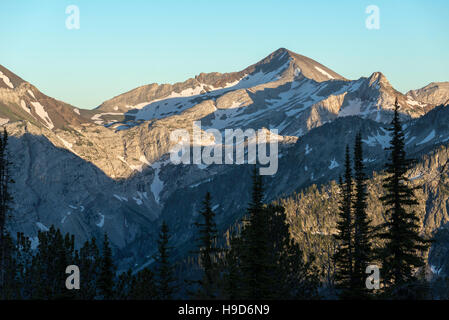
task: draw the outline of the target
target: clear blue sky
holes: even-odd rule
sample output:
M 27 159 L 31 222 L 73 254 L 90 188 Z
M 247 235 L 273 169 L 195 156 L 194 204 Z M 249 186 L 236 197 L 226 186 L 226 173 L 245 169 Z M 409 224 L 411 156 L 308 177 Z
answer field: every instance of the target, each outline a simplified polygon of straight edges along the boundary
M 312 58 L 350 79 L 368 76 L 375 71 L 382 71 L 394 86 L 402 92 L 424 86 L 433 81 L 449 81 L 449 1 L 357 0 L 272 1 L 232 0 L 159 1 L 149 0 L 106 1 L 96 0 L 31 0 L 9 1 L 0 0 L 0 63 L 49 95 L 82 108 L 91 108 L 112 97 L 141 85 L 155 82 L 172 83 L 185 80 L 201 72 L 225 72 L 238 71 L 260 60 L 276 49 L 283 47 Z M 380 30 L 367 30 L 365 8 L 372 3 L 380 8 Z M 80 8 L 80 30 L 66 30 L 66 7 L 73 4 Z

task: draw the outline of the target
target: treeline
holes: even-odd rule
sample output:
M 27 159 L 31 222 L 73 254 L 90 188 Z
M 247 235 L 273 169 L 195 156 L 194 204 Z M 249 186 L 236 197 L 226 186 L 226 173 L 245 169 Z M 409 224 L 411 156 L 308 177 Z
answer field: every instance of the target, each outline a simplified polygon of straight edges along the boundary
M 35 250 L 31 249 L 31 240 L 19 232 L 15 241 L 9 236 L 4 237 L 6 251 L 2 263 L 4 277 L 1 286 L 1 299 L 15 300 L 28 299 L 79 299 L 86 300 L 135 299 L 139 300 L 154 299 L 171 299 L 172 297 L 167 289 L 166 262 L 163 257 L 163 248 L 161 247 L 155 263 L 156 267 L 155 272 L 147 268 L 135 273 L 127 272 L 116 276 L 116 267 L 112 258 L 112 252 L 107 235 L 104 236 L 103 243 L 99 246 L 94 238 L 86 242 L 79 250 L 75 249 L 74 236 L 64 235 L 52 226 L 46 231 L 38 233 L 39 244 Z M 68 290 L 66 283 L 69 276 L 66 272 L 66 268 L 71 265 L 76 265 L 81 272 L 79 290 Z
M 420 236 L 418 217 L 413 209 L 417 203 L 414 197 L 414 189 L 409 186 L 406 174 L 413 162 L 405 157 L 404 136 L 399 118 L 397 101 L 391 127 L 391 147 L 386 150 L 390 156 L 385 168 L 387 175 L 384 181 L 385 194 L 379 195 L 384 205 L 385 224 L 374 227 L 368 217 L 366 181 L 361 135 L 356 136 L 352 160 L 350 148 L 346 147 L 345 175 L 339 180 L 340 192 L 338 231 L 333 237 L 336 249 L 332 258 L 335 268 L 331 279 L 324 284 L 320 281 L 323 271 L 316 267 L 313 256 L 306 256 L 291 236 L 291 227 L 287 221 L 284 207 L 277 203 L 265 204 L 263 180 L 254 167 L 251 197 L 246 213 L 236 229 L 226 241 L 217 229 L 210 193 L 206 194 L 196 227 L 196 249 L 193 253 L 199 272 L 192 272 L 192 278 L 183 282 L 176 276 L 168 224 L 162 223 L 154 262 L 138 272 L 130 271 L 117 275 L 107 234 L 99 247 L 94 238 L 76 250 L 73 236 L 63 235 L 52 226 L 47 232 L 39 232 L 37 249 L 32 250 L 30 239 L 19 233 L 14 241 L 4 228 L 11 201 L 8 185 L 12 182 L 7 171 L 8 164 L 6 155 L 7 133 L 3 134 L 0 152 L 0 188 L 1 268 L 0 290 L 3 299 L 113 299 L 164 300 L 182 298 L 201 299 L 317 299 L 337 297 L 341 299 L 418 299 L 427 297 L 426 283 L 420 272 L 425 264 L 423 256 L 429 246 L 429 241 Z M 81 271 L 80 290 L 67 290 L 65 268 L 69 265 L 77 265 Z M 336 296 L 328 295 L 331 290 Z
M 262 204 L 263 196 L 262 182 L 255 170 L 253 196 L 248 210 L 248 214 L 242 223 L 242 230 L 232 236 L 230 246 L 218 246 L 219 238 L 215 222 L 215 215 L 211 207 L 211 196 L 207 192 L 200 220 L 197 224 L 197 249 L 194 253 L 198 258 L 201 271 L 196 278 L 182 284 L 188 288 L 186 296 L 179 296 L 180 288 L 171 254 L 170 235 L 167 224 L 162 223 L 158 243 L 158 250 L 151 265 L 137 272 L 129 271 L 117 274 L 108 237 L 104 235 L 103 243 L 99 246 L 94 237 L 79 249 L 75 249 L 75 240 L 73 235 L 63 234 L 52 225 L 47 231 L 38 231 L 38 245 L 33 250 L 31 240 L 20 232 L 14 240 L 6 231 L 2 240 L 3 249 L 1 295 L 1 299 L 40 299 L 127 300 L 168 300 L 176 298 L 207 299 L 303 299 L 318 298 L 318 278 L 308 263 L 304 263 L 302 253 L 291 237 L 283 208 L 279 206 L 267 205 Z M 66 268 L 71 265 L 77 266 L 81 272 L 80 286 L 78 290 L 68 290 L 66 286 L 67 279 Z

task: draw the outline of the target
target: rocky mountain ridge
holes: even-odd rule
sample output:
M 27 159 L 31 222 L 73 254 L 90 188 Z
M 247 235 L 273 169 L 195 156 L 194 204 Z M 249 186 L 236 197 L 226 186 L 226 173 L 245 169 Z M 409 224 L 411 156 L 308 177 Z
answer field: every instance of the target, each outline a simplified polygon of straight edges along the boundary
M 107 101 L 95 110 L 80 110 L 46 96 L 34 87 L 2 67 L 0 78 L 0 118 L 11 134 L 11 155 L 14 163 L 15 193 L 14 218 L 10 229 L 23 232 L 35 238 L 37 232 L 53 224 L 66 232 L 74 233 L 80 242 L 107 231 L 123 265 L 143 264 L 154 250 L 157 231 L 162 218 L 170 223 L 180 256 L 193 233 L 193 224 L 206 191 L 211 191 L 220 228 L 225 229 L 242 215 L 247 201 L 251 170 L 245 165 L 194 164 L 190 165 L 175 165 L 169 161 L 168 153 L 175 144 L 169 135 L 176 129 L 193 130 L 194 121 L 201 121 L 203 132 L 207 129 L 279 129 L 279 168 L 275 176 L 267 176 L 267 202 L 285 196 L 314 184 L 322 184 L 337 178 L 342 169 L 344 145 L 351 144 L 356 131 L 361 130 L 366 150 L 366 163 L 370 171 L 381 170 L 385 157 L 384 148 L 389 143 L 385 125 L 389 121 L 394 100 L 398 98 L 406 125 L 407 149 L 412 155 L 422 156 L 449 140 L 449 113 L 445 107 L 435 108 L 435 102 L 445 95 L 443 86 L 436 88 L 438 98 L 424 100 L 421 93 L 403 95 L 394 89 L 383 74 L 376 72 L 369 77 L 351 81 L 308 58 L 280 49 L 258 63 L 240 72 L 227 74 L 202 74 L 181 84 L 144 86 Z

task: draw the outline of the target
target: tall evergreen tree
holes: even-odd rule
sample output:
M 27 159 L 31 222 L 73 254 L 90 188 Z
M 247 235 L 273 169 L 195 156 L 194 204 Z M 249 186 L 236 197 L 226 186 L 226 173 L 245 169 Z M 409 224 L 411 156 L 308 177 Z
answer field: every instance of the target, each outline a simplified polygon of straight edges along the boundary
M 242 251 L 242 240 L 237 232 L 235 232 L 230 235 L 229 244 L 229 249 L 225 251 L 223 259 L 221 261 L 224 271 L 225 271 L 223 276 L 224 284 L 222 290 L 223 294 L 227 299 L 232 300 L 240 299 L 242 296 L 242 289 L 243 283 L 242 274 L 240 266 L 240 259 L 239 257 Z
M 200 262 L 203 271 L 203 275 L 202 279 L 198 281 L 199 289 L 196 296 L 203 299 L 212 299 L 216 297 L 217 293 L 218 271 L 218 266 L 217 262 L 219 250 L 217 247 L 217 230 L 215 220 L 215 214 L 211 207 L 211 196 L 209 192 L 207 192 L 203 204 L 203 209 L 200 213 L 202 222 L 196 222 L 195 224 L 198 229 L 199 237 L 198 235 L 199 249 L 197 252 L 199 254 Z
M 12 251 L 7 248 L 7 240 L 8 236 L 6 233 L 6 222 L 10 212 L 10 206 L 12 201 L 12 197 L 10 193 L 9 186 L 13 181 L 10 176 L 10 162 L 8 156 L 8 133 L 5 127 L 2 134 L 0 134 L 0 292 L 1 292 L 6 279 L 5 280 L 6 261 L 11 259 L 6 255 Z
M 416 282 L 415 269 L 424 266 L 424 261 L 420 254 L 428 248 L 428 241 L 419 235 L 419 218 L 413 209 L 418 203 L 414 194 L 415 189 L 409 185 L 406 173 L 414 161 L 406 158 L 404 147 L 404 135 L 399 116 L 399 105 L 396 99 L 394 114 L 390 129 L 391 135 L 391 146 L 387 149 L 390 153 L 386 168 L 387 176 L 384 180 L 383 186 L 385 190 L 385 195 L 381 199 L 386 208 L 386 221 L 382 226 L 385 231 L 380 234 L 380 238 L 385 241 L 385 246 L 381 251 L 382 267 L 381 271 L 386 289 L 394 298 L 408 298 L 411 293 L 407 288 L 411 283 Z
M 372 230 L 370 226 L 371 222 L 367 214 L 367 197 L 365 168 L 363 162 L 363 155 L 361 134 L 360 132 L 356 135 L 354 151 L 354 173 L 355 191 L 353 207 L 354 205 L 354 238 L 353 242 L 354 246 L 354 250 L 353 254 L 354 260 L 354 270 L 353 268 L 355 285 L 354 296 L 356 298 L 367 298 L 369 293 L 367 290 L 365 282 L 366 280 L 366 268 L 372 262 L 373 254 L 370 241 L 372 234 Z
M 253 182 L 253 187 L 251 201 L 247 210 L 247 220 L 243 220 L 243 228 L 241 234 L 241 244 L 240 242 L 241 253 L 239 257 L 243 283 L 242 286 L 242 298 L 247 299 L 269 299 L 273 298 L 273 288 L 275 285 L 275 280 L 272 276 L 275 266 L 273 260 L 270 240 L 269 237 L 269 230 L 268 211 L 263 208 L 263 188 L 262 177 L 258 174 L 257 167 L 254 165 Z
M 79 251 L 79 261 L 76 263 L 83 272 L 83 278 L 80 284 L 80 289 L 78 293 L 79 298 L 83 300 L 92 300 L 96 297 L 97 289 L 97 281 L 98 281 L 101 269 L 101 260 L 99 248 L 97 246 L 95 237 L 90 240 L 92 241 L 86 241 Z
M 283 206 L 276 204 L 269 204 L 263 208 L 267 211 L 269 228 L 268 237 L 271 245 L 269 255 L 271 257 L 274 267 L 270 276 L 274 281 L 272 289 L 273 298 L 278 299 L 314 299 L 318 298 L 317 288 L 319 283 L 318 272 L 312 265 L 314 261 L 314 257 L 309 255 L 307 263 L 304 260 L 303 253 L 292 237 L 290 231 L 290 226 L 287 221 L 287 217 Z
M 337 228 L 338 232 L 335 236 L 338 246 L 334 255 L 334 259 L 336 267 L 336 271 L 335 278 L 337 286 L 341 291 L 340 296 L 343 299 L 353 298 L 355 285 L 354 272 L 354 258 L 353 229 L 354 225 L 352 215 L 353 187 L 353 182 L 349 146 L 346 146 L 345 161 L 345 171 L 344 180 L 340 179 L 339 183 L 341 192 L 341 198 L 339 208 L 339 219 L 337 223 Z
M 158 253 L 155 258 L 156 262 L 156 284 L 158 292 L 158 299 L 163 300 L 168 300 L 172 299 L 176 287 L 175 284 L 174 268 L 170 260 L 170 256 L 171 248 L 169 245 L 169 240 L 170 238 L 168 225 L 164 221 L 162 224 L 158 242 Z
M 112 260 L 112 252 L 107 234 L 104 234 L 103 249 L 101 255 L 100 275 L 98 281 L 98 286 L 100 298 L 105 300 L 109 300 L 113 298 L 114 294 L 114 289 L 115 267 Z

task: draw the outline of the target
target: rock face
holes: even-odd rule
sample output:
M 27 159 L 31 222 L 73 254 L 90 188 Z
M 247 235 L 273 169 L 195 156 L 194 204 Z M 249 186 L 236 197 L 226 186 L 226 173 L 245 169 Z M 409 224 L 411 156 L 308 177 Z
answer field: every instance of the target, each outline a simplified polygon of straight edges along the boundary
M 394 102 L 397 97 L 406 123 L 407 147 L 410 154 L 420 156 L 449 141 L 449 110 L 443 107 L 435 108 L 437 100 L 423 100 L 396 92 L 382 73 L 376 72 L 369 77 L 350 81 L 313 60 L 284 49 L 279 49 L 261 61 L 239 72 L 202 74 L 185 82 L 172 85 L 152 84 L 135 89 L 105 102 L 95 110 L 81 110 L 46 96 L 33 86 L 0 66 L 0 125 L 6 125 L 11 135 L 10 153 L 14 164 L 14 215 L 10 228 L 35 237 L 38 230 L 52 225 L 74 234 L 80 243 L 89 237 L 109 233 L 123 267 L 145 263 L 154 251 L 158 228 L 163 219 L 169 223 L 180 257 L 187 252 L 196 218 L 206 191 L 211 191 L 220 229 L 224 230 L 243 214 L 249 194 L 251 169 L 247 165 L 195 164 L 176 165 L 170 161 L 169 154 L 176 142 L 169 139 L 173 131 L 183 129 L 190 133 L 199 128 L 195 121 L 201 121 L 201 131 L 204 136 L 207 129 L 217 129 L 222 133 L 226 129 L 278 130 L 278 135 L 269 136 L 279 141 L 279 161 L 277 174 L 266 177 L 267 202 L 315 184 L 327 183 L 341 174 L 345 144 L 352 144 L 357 131 L 361 130 L 366 150 L 366 164 L 371 172 L 382 168 L 389 138 L 384 125 L 390 121 Z M 224 142 L 213 139 L 209 144 L 222 146 Z
M 417 101 L 430 104 L 439 105 L 445 105 L 449 103 L 449 82 L 433 82 L 428 85 L 420 89 L 416 90 L 412 90 L 407 93 L 407 97 L 408 96 Z
M 14 74 L 7 69 L 0 65 L 0 118 L 4 118 L 10 121 L 22 120 L 26 120 L 36 125 L 50 129 L 59 128 L 64 128 L 70 125 L 78 125 L 89 122 L 90 120 L 81 116 L 79 109 L 47 96 L 41 92 L 35 87 Z

